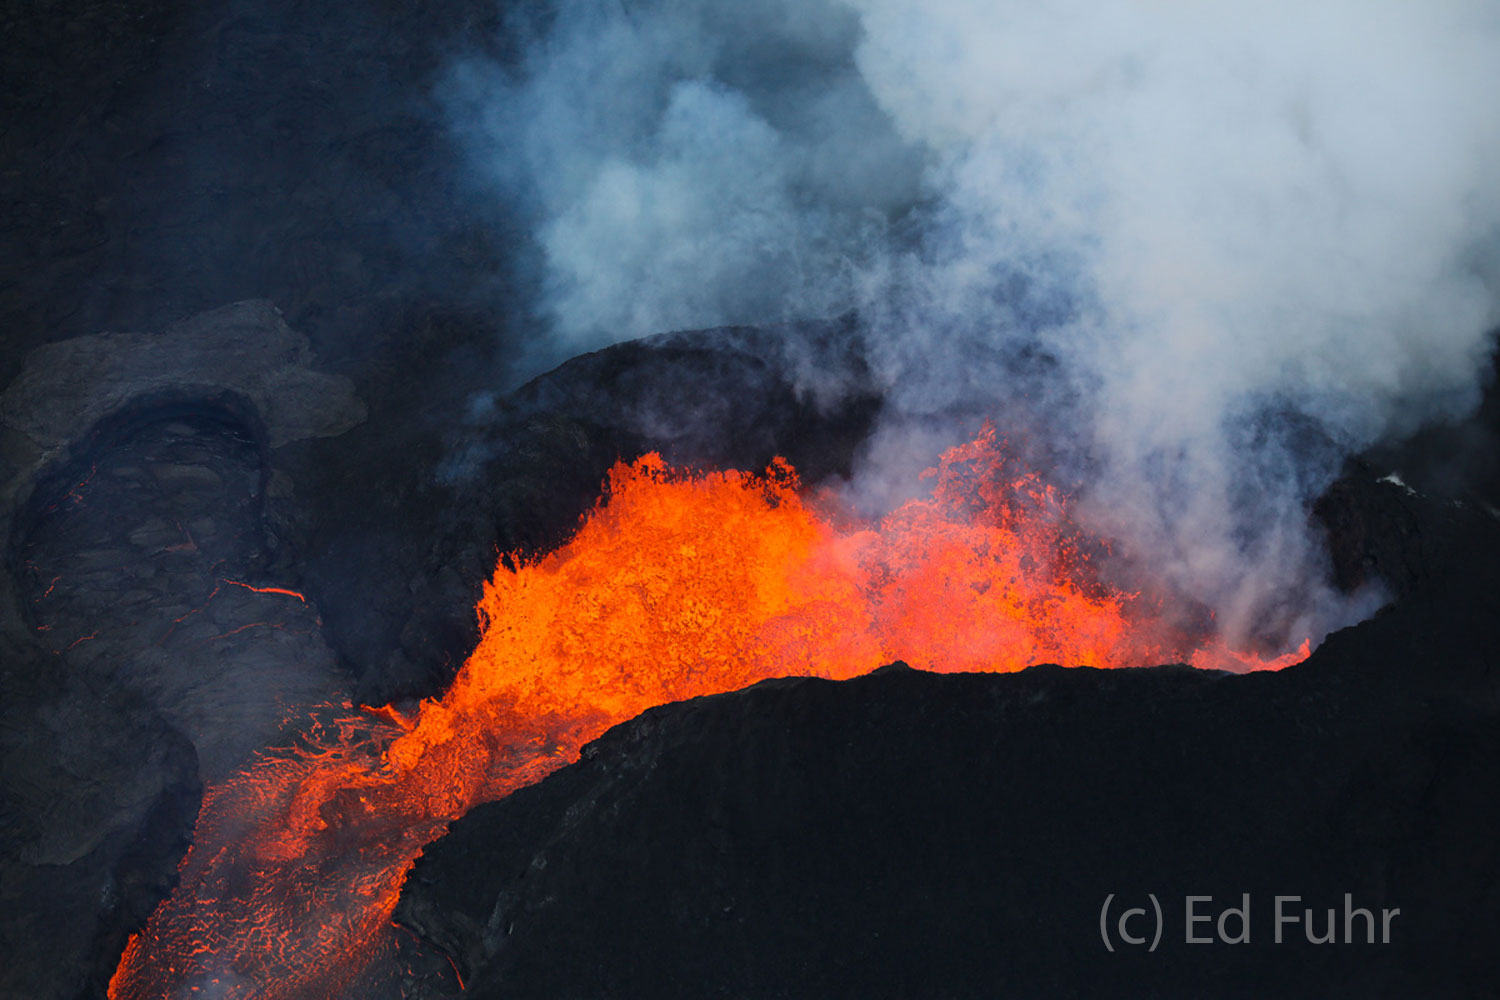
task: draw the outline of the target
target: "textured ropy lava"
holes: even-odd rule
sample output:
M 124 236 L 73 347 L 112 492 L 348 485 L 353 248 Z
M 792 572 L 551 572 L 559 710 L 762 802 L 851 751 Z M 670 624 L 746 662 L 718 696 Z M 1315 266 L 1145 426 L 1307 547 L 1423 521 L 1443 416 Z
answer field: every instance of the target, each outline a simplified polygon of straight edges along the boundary
M 108 991 L 115 1000 L 197 996 L 272 998 L 339 994 L 386 945 L 401 883 L 418 853 L 472 806 L 508 794 L 575 759 L 585 741 L 657 704 L 740 688 L 761 679 L 797 674 L 846 679 L 898 658 L 931 670 L 1010 672 L 1041 661 L 1103 667 L 1190 660 L 1201 665 L 1282 666 L 1305 657 L 1306 649 L 1265 663 L 1167 628 L 1159 604 L 1099 585 L 1056 491 L 1008 459 L 988 427 L 976 440 L 943 454 L 930 500 L 911 501 L 872 525 L 840 513 L 833 499 L 804 497 L 792 468 L 778 461 L 762 474 L 673 472 L 654 454 L 611 470 L 604 495 L 568 544 L 536 560 L 503 560 L 481 598 L 482 640 L 442 700 L 425 701 L 413 718 L 391 709 L 361 714 L 324 707 L 310 736 L 207 793 L 177 889 L 128 946 Z

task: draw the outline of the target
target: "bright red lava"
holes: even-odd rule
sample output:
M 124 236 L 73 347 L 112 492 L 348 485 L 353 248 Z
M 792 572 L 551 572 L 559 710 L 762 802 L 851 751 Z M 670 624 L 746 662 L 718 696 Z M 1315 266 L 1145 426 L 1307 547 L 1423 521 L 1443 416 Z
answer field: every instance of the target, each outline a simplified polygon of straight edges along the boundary
M 108 991 L 113 1000 L 198 996 L 283 998 L 338 995 L 385 946 L 403 879 L 421 850 L 474 805 L 503 796 L 575 760 L 584 743 L 653 706 L 791 674 L 846 679 L 898 658 L 930 671 L 1013 671 L 1041 661 L 1102 667 L 1174 662 L 1242 669 L 1284 666 L 1305 658 L 1309 647 L 1268 662 L 1169 629 L 1158 605 L 1097 584 L 1057 492 L 1006 458 L 992 428 L 942 456 L 932 498 L 908 503 L 874 524 L 862 524 L 802 495 L 793 469 L 779 461 L 763 473 L 676 473 L 653 454 L 612 469 L 603 498 L 568 543 L 546 556 L 497 569 L 480 602 L 481 642 L 442 699 L 425 701 L 412 719 L 394 709 L 326 711 L 302 746 L 274 754 L 207 792 L 178 887 L 128 945 Z

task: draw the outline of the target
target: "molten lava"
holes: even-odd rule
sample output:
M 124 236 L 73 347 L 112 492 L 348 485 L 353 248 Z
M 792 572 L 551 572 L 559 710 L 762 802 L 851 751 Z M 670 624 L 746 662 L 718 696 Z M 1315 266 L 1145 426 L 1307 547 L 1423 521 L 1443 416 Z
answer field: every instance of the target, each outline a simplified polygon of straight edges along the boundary
M 480 600 L 482 639 L 442 700 L 424 702 L 413 719 L 392 708 L 322 719 L 299 748 L 275 754 L 207 793 L 178 887 L 128 946 L 108 992 L 114 1000 L 206 995 L 238 998 L 337 995 L 382 947 L 403 880 L 419 852 L 472 806 L 509 793 L 576 759 L 584 743 L 652 706 L 794 674 L 846 679 L 899 657 L 926 669 L 1011 671 L 1039 662 L 1111 666 L 1187 660 L 1241 669 L 1299 661 L 1307 648 L 1271 663 L 1177 639 L 1146 600 L 1105 590 L 1094 580 L 1057 492 L 1006 459 L 990 428 L 975 441 L 944 454 L 931 499 L 910 502 L 874 525 L 859 524 L 802 495 L 792 468 L 779 461 L 764 473 L 674 473 L 654 454 L 611 470 L 604 497 L 567 544 L 545 557 L 498 568 Z

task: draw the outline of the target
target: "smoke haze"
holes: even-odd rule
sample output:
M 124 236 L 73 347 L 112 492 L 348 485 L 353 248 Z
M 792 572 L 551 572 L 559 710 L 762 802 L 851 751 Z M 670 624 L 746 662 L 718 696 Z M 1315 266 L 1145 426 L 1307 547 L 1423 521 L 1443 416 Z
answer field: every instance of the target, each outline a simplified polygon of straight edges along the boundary
M 846 0 L 600 4 L 563 0 L 547 15 L 511 25 L 527 42 L 515 66 L 470 59 L 455 68 L 444 92 L 452 124 L 489 189 L 529 220 L 539 258 L 540 302 L 556 350 L 575 351 L 662 330 L 823 316 L 857 308 L 889 404 L 850 495 L 876 506 L 933 457 L 932 444 L 955 414 L 992 413 L 1079 493 L 1080 514 L 1136 565 L 1211 606 L 1228 635 L 1284 641 L 1321 634 L 1370 611 L 1370 595 L 1352 601 L 1328 590 L 1305 510 L 1349 452 L 1430 419 L 1459 415 L 1476 404 L 1494 323 L 1500 189 L 1492 181 L 1500 147 L 1500 4 L 1475 2 L 1133 3 Z

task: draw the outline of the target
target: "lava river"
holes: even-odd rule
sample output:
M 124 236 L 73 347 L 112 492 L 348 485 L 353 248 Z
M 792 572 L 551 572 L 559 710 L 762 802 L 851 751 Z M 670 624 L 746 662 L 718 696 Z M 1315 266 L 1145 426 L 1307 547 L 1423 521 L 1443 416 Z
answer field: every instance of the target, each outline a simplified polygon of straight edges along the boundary
M 585 742 L 652 706 L 794 674 L 846 679 L 898 658 L 925 669 L 1011 671 L 1039 662 L 1107 666 L 1183 661 L 1216 666 L 1282 666 L 1307 656 L 1307 648 L 1265 663 L 1174 633 L 1150 601 L 1097 584 L 1057 492 L 1007 459 L 990 428 L 942 456 L 931 498 L 908 503 L 872 525 L 837 513 L 832 501 L 805 498 L 791 468 L 780 461 L 763 473 L 677 473 L 651 454 L 611 470 L 604 496 L 567 544 L 540 559 L 502 561 L 479 603 L 483 637 L 446 694 L 407 717 L 392 709 L 366 714 L 324 707 L 313 730 L 298 746 L 265 754 L 254 766 L 207 792 L 177 888 L 128 946 L 108 991 L 112 1000 L 337 996 L 386 945 L 403 879 L 421 850 L 473 806 L 505 795 L 575 760 Z

